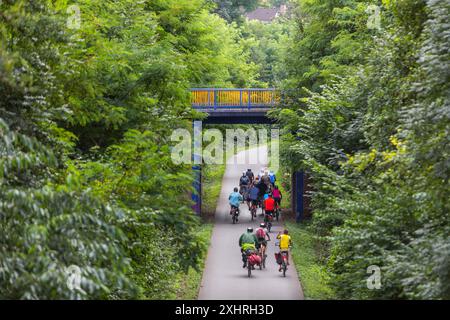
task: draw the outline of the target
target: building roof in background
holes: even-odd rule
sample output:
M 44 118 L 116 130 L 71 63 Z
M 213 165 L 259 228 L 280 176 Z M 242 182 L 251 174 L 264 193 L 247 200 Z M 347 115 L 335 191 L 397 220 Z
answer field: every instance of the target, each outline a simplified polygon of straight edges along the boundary
M 249 20 L 258 20 L 264 22 L 270 22 L 277 18 L 277 17 L 281 15 L 285 15 L 287 12 L 287 5 L 283 5 L 278 8 L 257 8 L 257 9 L 253 11 L 248 13 L 246 16 Z
M 277 8 L 257 8 L 257 9 L 251 12 L 250 12 L 246 15 L 249 20 L 257 20 L 265 22 L 270 22 L 274 20 L 278 15 L 279 13 L 279 9 Z

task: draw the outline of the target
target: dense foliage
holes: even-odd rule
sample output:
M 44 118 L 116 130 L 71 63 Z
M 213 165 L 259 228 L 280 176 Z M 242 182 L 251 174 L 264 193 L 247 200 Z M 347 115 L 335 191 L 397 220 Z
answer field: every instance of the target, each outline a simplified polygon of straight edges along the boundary
M 175 289 L 175 275 L 197 265 L 204 243 L 196 234 L 198 219 L 191 210 L 192 175 L 190 166 L 174 165 L 170 157 L 170 135 L 174 128 L 190 128 L 193 115 L 189 102 L 188 88 L 192 86 L 249 86 L 257 79 L 256 66 L 249 62 L 237 30 L 212 12 L 214 6 L 203 0 L 91 1 L 4 0 L 0 2 L 0 178 L 0 217 L 1 221 L 0 270 L 0 298 L 167 298 Z M 69 291 L 67 285 L 67 267 L 77 265 L 82 271 L 81 291 Z
M 254 9 L 258 6 L 260 0 L 210 0 L 214 5 L 214 11 L 218 14 L 224 19 L 229 22 L 236 22 L 241 23 L 244 21 L 244 17 L 243 17 L 245 13 Z
M 284 65 L 282 65 L 284 52 L 281 45 L 288 42 L 291 26 L 288 20 L 281 17 L 270 23 L 266 23 L 255 20 L 247 21 L 241 25 L 240 29 L 243 40 L 242 42 L 246 51 L 249 52 L 249 57 L 255 64 L 258 68 L 258 87 L 274 87 L 280 83 L 286 77 Z
M 0 119 L 0 217 L 2 225 L 0 255 L 0 272 L 1 297 L 17 299 L 58 298 L 106 298 L 111 294 L 120 294 L 124 291 L 135 292 L 125 275 L 130 260 L 124 255 L 125 237 L 123 233 L 116 225 L 120 224 L 120 212 L 102 203 L 87 190 L 80 189 L 78 182 L 69 174 L 64 185 L 48 184 L 49 175 L 56 171 L 56 158 L 51 152 L 35 139 L 10 131 L 5 122 Z M 76 265 L 84 270 L 82 291 L 71 291 L 61 285 L 67 282 L 67 266 Z
M 287 107 L 277 113 L 277 117 L 284 127 L 283 156 L 292 168 L 307 170 L 312 177 L 314 191 L 312 195 L 314 213 L 313 222 L 315 229 L 328 241 L 331 282 L 340 298 L 385 298 L 450 299 L 450 201 L 450 175 L 449 62 L 448 21 L 450 5 L 447 1 L 432 0 L 348 1 L 299 1 L 296 34 L 286 49 L 290 54 L 285 55 L 288 77 L 284 83 L 288 96 L 286 100 Z M 373 264 L 381 268 L 381 289 L 369 290 L 366 283 L 368 277 L 367 268 Z M 367 5 L 379 5 L 381 17 L 379 28 L 368 28 L 366 22 L 372 18 Z
M 289 0 L 289 14 L 270 23 L 245 20 L 244 13 L 261 6 L 278 6 L 288 1 L 194 0 L 128 0 L 106 1 L 82 0 L 1 0 L 0 13 L 0 299 L 119 299 L 123 298 L 162 299 L 175 296 L 179 273 L 198 266 L 206 241 L 198 236 L 198 219 L 191 210 L 192 168 L 172 163 L 170 155 L 170 134 L 177 128 L 190 129 L 195 113 L 190 106 L 189 87 L 280 87 L 283 92 L 282 107 L 271 113 L 283 129 L 282 158 L 283 170 L 305 170 L 311 176 L 313 215 L 311 224 L 324 247 L 330 283 L 339 298 L 379 298 L 450 299 L 450 140 L 450 65 L 448 20 L 450 5 L 447 0 Z M 367 268 L 373 264 L 381 268 L 381 289 L 367 289 Z M 68 290 L 68 267 L 81 268 L 81 290 Z

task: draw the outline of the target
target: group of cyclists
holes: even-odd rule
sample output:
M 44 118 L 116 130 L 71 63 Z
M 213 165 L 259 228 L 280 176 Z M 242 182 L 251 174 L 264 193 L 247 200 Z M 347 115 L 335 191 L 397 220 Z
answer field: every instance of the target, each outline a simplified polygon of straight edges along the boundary
M 276 177 L 274 173 L 266 168 L 262 168 L 256 177 L 250 168 L 243 172 L 239 182 L 239 189 L 234 187 L 234 192 L 230 194 L 229 201 L 231 208 L 230 213 L 233 219 L 233 223 L 237 222 L 240 214 L 239 208 L 240 204 L 246 202 L 250 212 L 252 221 L 257 215 L 257 209 L 261 208 L 264 221 L 255 232 L 250 226 L 245 233 L 239 238 L 239 245 L 241 248 L 242 258 L 244 263 L 243 268 L 248 268 L 248 258 L 251 254 L 256 252 L 265 263 L 267 242 L 271 240 L 269 233 L 271 229 L 271 223 L 274 217 L 279 218 L 279 212 L 282 198 L 282 194 L 276 184 Z M 287 229 L 282 233 L 278 233 L 277 238 L 279 241 L 280 255 L 284 255 L 287 259 L 287 265 L 289 265 L 289 254 L 288 252 L 292 242 Z M 281 272 L 282 268 L 280 263 L 280 267 L 279 271 Z
M 263 265 L 265 265 L 267 242 L 271 240 L 269 233 L 263 222 L 254 234 L 252 227 L 247 228 L 247 232 L 243 233 L 239 239 L 239 245 L 241 249 L 243 265 L 243 268 L 247 268 L 249 261 L 248 257 L 254 254 L 258 254 L 261 258 Z M 285 229 L 282 234 L 280 231 L 275 238 L 279 240 L 279 247 L 280 251 L 278 254 L 280 257 L 285 256 L 287 265 L 289 265 L 289 250 L 292 245 L 292 240 L 287 229 Z M 281 261 L 276 261 L 279 265 L 279 272 L 283 271 L 282 270 L 282 265 Z M 249 266 L 254 269 L 254 265 Z
M 263 168 L 256 177 L 250 168 L 245 172 L 243 172 L 239 182 L 239 193 L 241 197 L 238 196 L 234 193 L 238 192 L 237 187 L 229 198 L 239 198 L 242 202 L 246 202 L 249 209 L 252 215 L 252 219 L 256 217 L 256 210 L 259 206 L 262 210 L 262 215 L 266 214 L 273 217 L 275 210 L 279 208 L 282 198 L 281 192 L 276 185 L 276 177 L 274 173 L 266 168 Z M 239 207 L 237 202 L 230 202 L 232 208 L 237 209 L 237 213 L 239 213 Z

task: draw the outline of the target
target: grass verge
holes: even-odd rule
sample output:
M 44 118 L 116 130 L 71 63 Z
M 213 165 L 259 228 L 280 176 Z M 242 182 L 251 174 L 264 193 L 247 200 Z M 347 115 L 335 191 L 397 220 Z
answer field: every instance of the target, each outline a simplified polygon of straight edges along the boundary
M 222 164 L 220 165 L 204 165 L 202 169 L 202 215 L 206 220 L 210 221 L 214 216 L 221 190 L 223 176 L 226 168 L 226 164 Z
M 194 268 L 190 268 L 186 274 L 183 273 L 178 276 L 176 288 L 176 295 L 173 299 L 182 300 L 196 300 L 198 297 L 200 287 L 204 268 L 205 267 L 206 257 L 210 242 L 212 232 L 213 228 L 213 224 L 209 223 L 205 223 L 199 227 L 198 234 L 202 240 L 205 244 L 204 249 L 200 258 L 201 263 L 197 272 Z
M 198 297 L 200 287 L 211 237 L 214 224 L 213 223 L 216 207 L 220 196 L 223 176 L 226 168 L 226 164 L 220 165 L 203 165 L 202 170 L 202 220 L 205 222 L 199 227 L 198 234 L 200 238 L 205 245 L 200 258 L 200 263 L 198 271 L 193 268 L 190 268 L 187 273 L 179 274 L 177 281 L 175 299 L 180 300 L 196 300 Z
M 312 232 L 303 224 L 298 224 L 294 222 L 286 222 L 286 226 L 289 230 L 293 241 L 292 256 L 303 288 L 305 299 L 312 300 L 324 300 L 333 299 L 335 295 L 331 287 L 327 284 L 329 279 L 329 275 L 326 270 L 325 266 L 318 261 L 320 247 Z

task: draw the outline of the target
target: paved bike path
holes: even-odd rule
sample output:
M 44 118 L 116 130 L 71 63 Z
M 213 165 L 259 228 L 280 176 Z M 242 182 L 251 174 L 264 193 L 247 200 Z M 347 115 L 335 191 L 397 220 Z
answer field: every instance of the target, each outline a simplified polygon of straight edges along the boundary
M 258 217 L 252 222 L 251 217 L 246 204 L 241 205 L 241 212 L 238 224 L 233 225 L 229 214 L 228 196 L 237 185 L 242 172 L 250 168 L 257 174 L 264 164 L 251 165 L 251 164 L 240 165 L 235 163 L 228 164 L 223 178 L 221 194 L 216 211 L 216 219 L 206 263 L 198 300 L 300 300 L 304 298 L 301 286 L 293 262 L 289 267 L 285 279 L 278 270 L 274 255 L 276 251 L 275 245 L 277 232 L 283 229 L 281 223 L 275 221 L 270 235 L 272 239 L 268 244 L 267 252 L 266 269 L 260 270 L 256 268 L 252 273 L 252 277 L 248 279 L 247 269 L 242 268 L 242 260 L 238 240 L 241 234 L 246 231 L 247 227 L 252 226 L 255 230 L 263 219 L 260 215 L 262 209 L 258 209 Z M 259 163 L 267 163 L 267 149 L 264 145 L 257 150 L 252 148 L 252 152 L 258 152 L 263 160 Z M 249 161 L 248 151 L 243 151 L 233 157 L 241 160 L 247 156 L 247 164 Z

